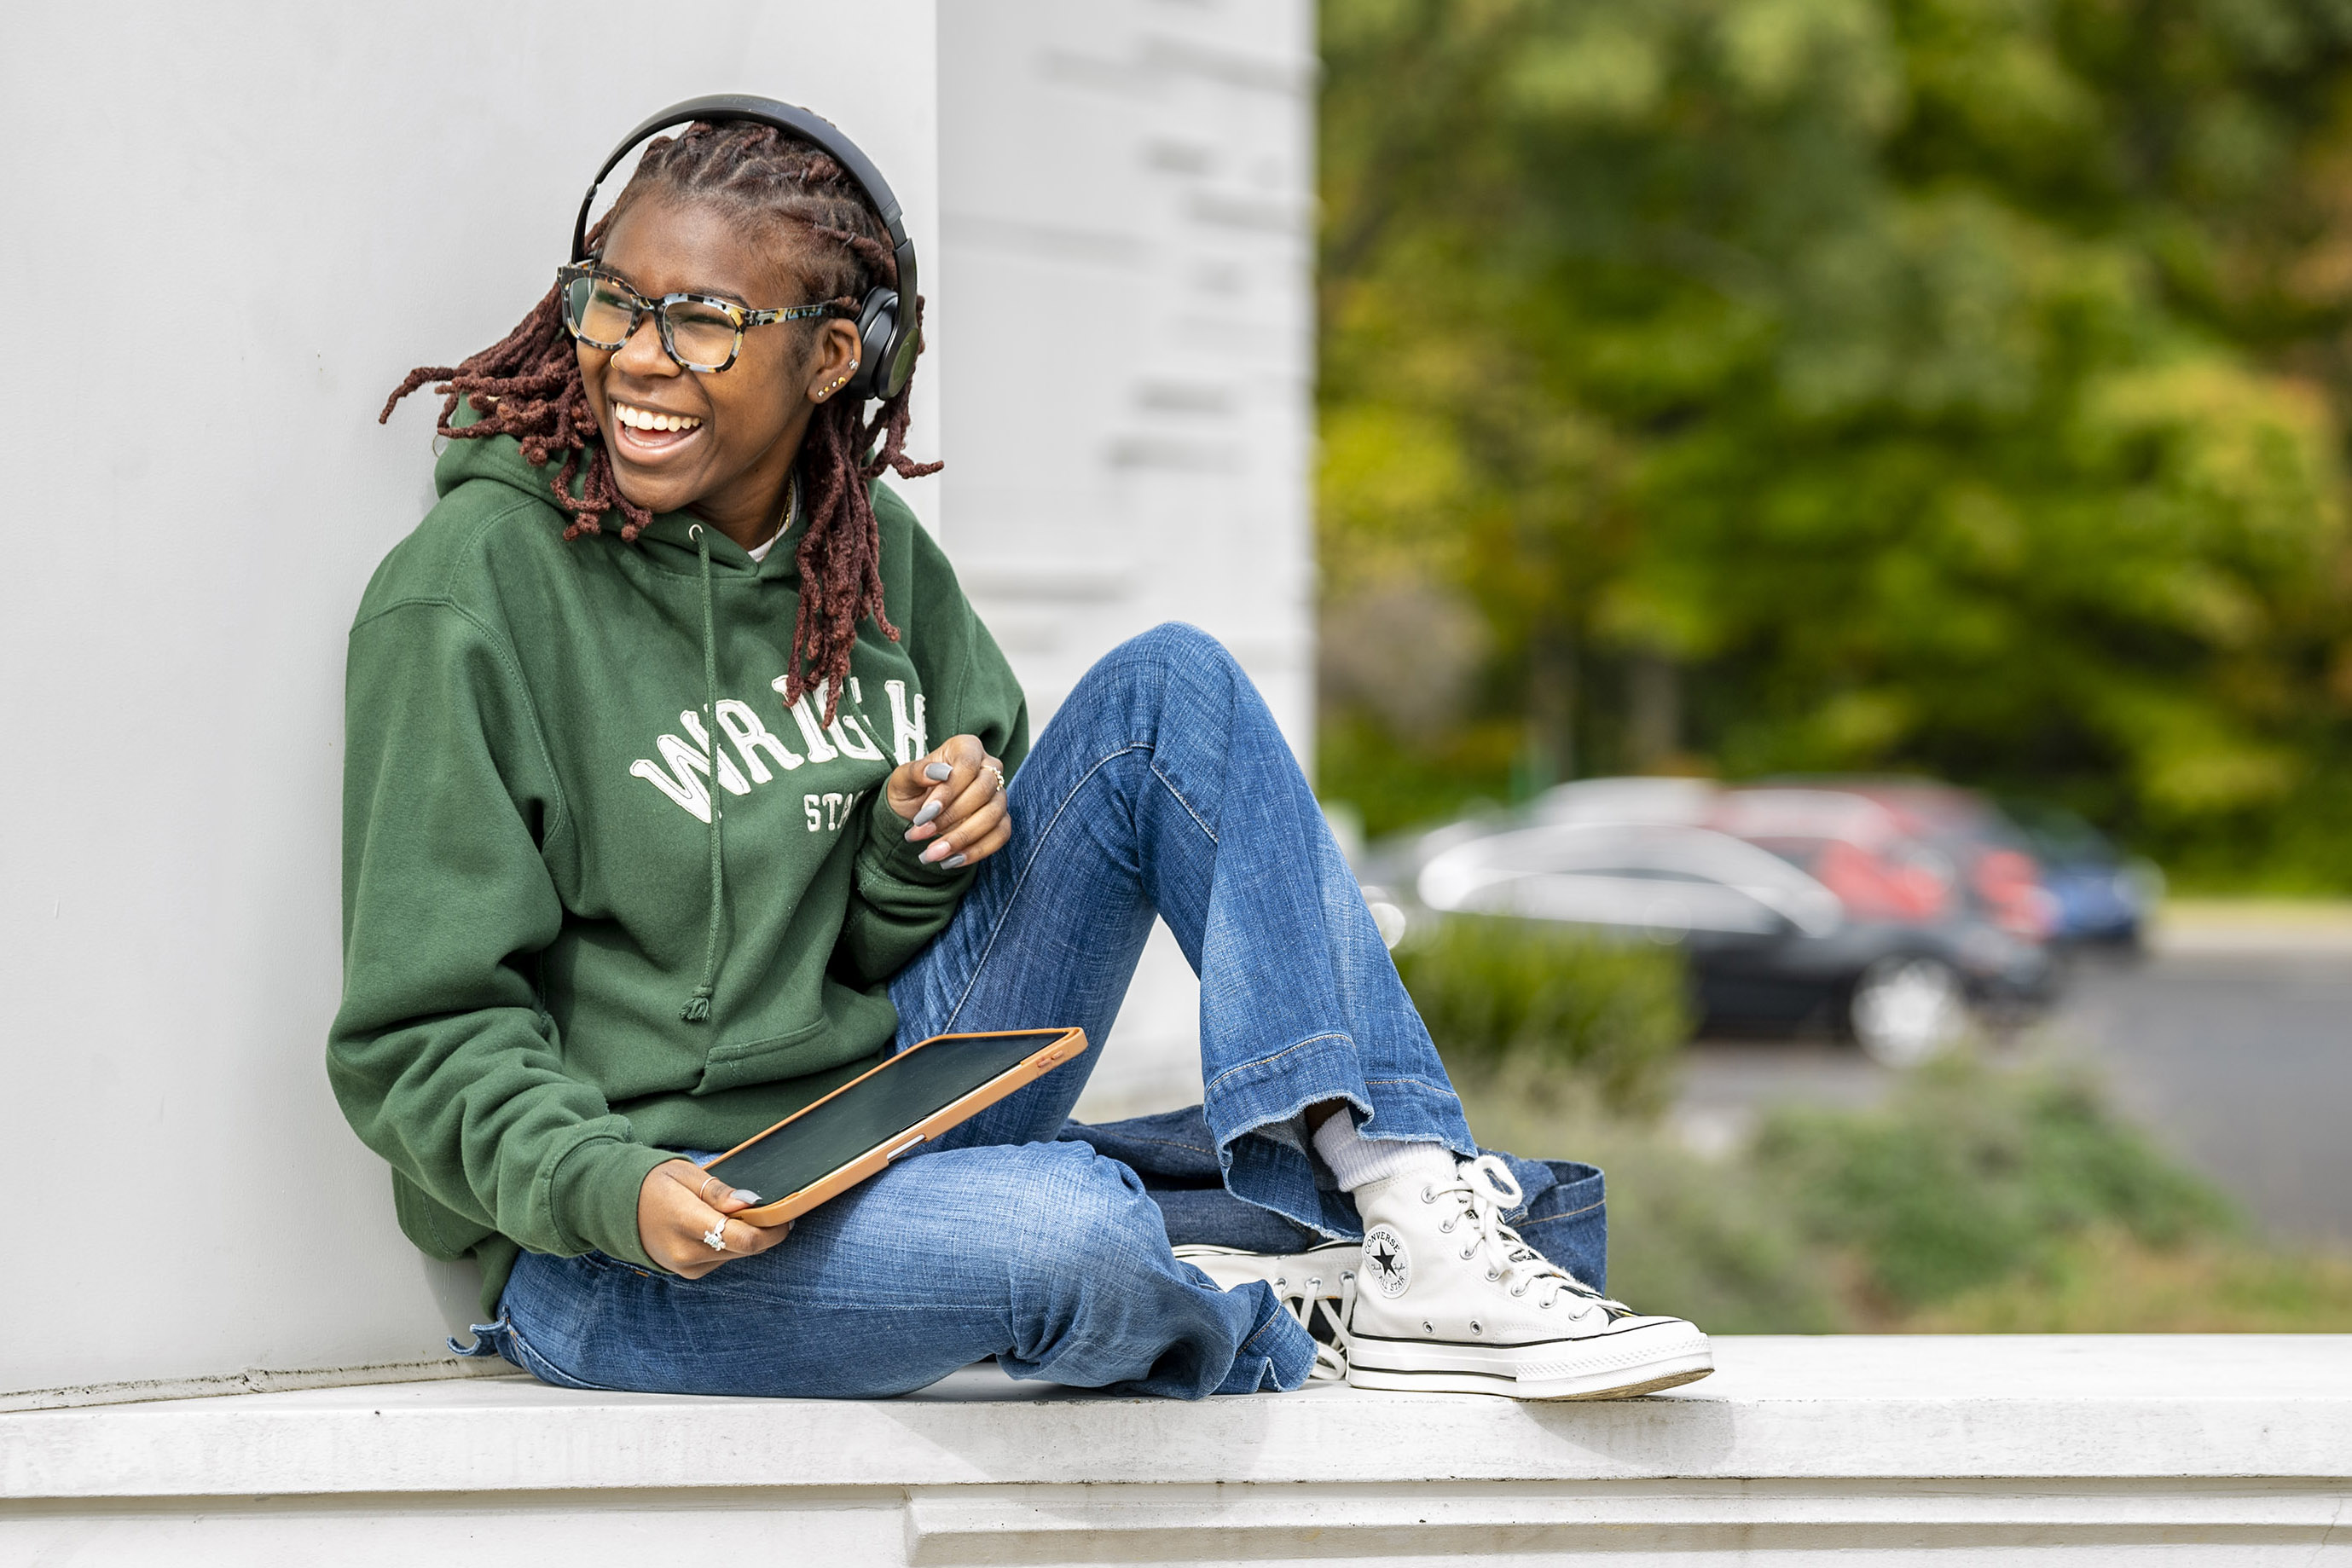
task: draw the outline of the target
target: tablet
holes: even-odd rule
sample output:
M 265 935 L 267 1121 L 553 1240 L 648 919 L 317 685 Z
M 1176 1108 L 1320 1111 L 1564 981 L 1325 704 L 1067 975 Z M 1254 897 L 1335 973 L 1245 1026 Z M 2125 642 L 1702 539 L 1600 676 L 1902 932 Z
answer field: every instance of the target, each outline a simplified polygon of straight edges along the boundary
M 773 1226 L 807 1211 L 886 1167 L 887 1164 L 1083 1052 L 1089 1044 L 1082 1029 L 1069 1028 L 936 1036 L 919 1042 L 724 1154 L 706 1168 L 732 1186 L 760 1194 L 762 1203 L 730 1217 L 756 1226 Z

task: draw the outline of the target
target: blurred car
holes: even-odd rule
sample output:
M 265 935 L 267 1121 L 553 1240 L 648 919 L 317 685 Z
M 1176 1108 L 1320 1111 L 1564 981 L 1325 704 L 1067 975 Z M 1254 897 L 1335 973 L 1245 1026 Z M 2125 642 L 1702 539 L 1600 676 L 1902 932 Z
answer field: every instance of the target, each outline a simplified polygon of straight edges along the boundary
M 1777 833 L 1801 847 L 1810 836 L 1835 839 L 1864 848 L 1875 843 L 1905 842 L 1913 847 L 1899 852 L 1924 863 L 1946 864 L 1962 885 L 1959 893 L 2005 930 L 2042 941 L 2054 936 L 2060 911 L 2029 838 L 1999 807 L 1976 791 L 1916 779 L 1777 779 L 1725 792 L 1721 799 L 1738 824 L 1731 830 L 1759 841 Z
M 1694 780 L 1608 779 L 1563 786 L 1516 818 L 1457 823 L 1409 841 L 1367 865 L 1368 894 L 1387 934 L 1420 917 L 1466 913 L 1553 920 L 1680 946 L 1687 953 L 1698 1002 L 1714 1025 L 1788 1027 L 1824 1016 L 1847 1029 L 1873 1056 L 1895 1063 L 1916 1061 L 1947 1044 L 1967 1028 L 1972 1009 L 2020 1011 L 2046 998 L 2053 971 L 2045 946 L 2053 908 L 2033 859 L 1977 798 L 1939 786 L 1904 783 L 1849 789 L 1821 782 L 1727 789 Z
M 2041 868 L 2042 883 L 2055 903 L 2053 939 L 2062 944 L 2137 948 L 2165 885 L 2161 871 L 2149 860 L 2124 855 L 2104 834 L 2074 812 L 2044 802 L 2004 799 L 2001 810 L 2021 830 Z
M 1533 805 L 1531 815 L 1544 822 L 1626 823 L 1705 825 L 1722 789 L 1707 779 L 1668 777 L 1592 778 L 1560 785 L 1545 791 Z
M 1785 780 L 1722 791 L 1709 820 L 1717 826 L 1807 869 L 1834 893 L 1851 920 L 1885 932 L 1893 950 L 1857 973 L 1845 995 L 1846 1023 L 1865 1048 L 1886 1060 L 1915 1060 L 1959 1034 L 1970 1008 L 1998 1019 L 2013 1019 L 2048 1001 L 2055 977 L 2047 944 L 2054 925 L 2055 904 L 2022 837 L 1981 795 L 1926 780 Z M 1753 1000 L 1727 997 L 1727 1013 L 1753 1012 Z
M 2007 879 L 2012 902 L 2038 902 L 2048 940 L 2062 946 L 2095 944 L 2136 946 L 2164 888 L 2163 873 L 2151 861 L 2126 855 L 2083 817 L 2052 803 L 2011 797 L 1994 801 L 1974 792 L 1916 779 L 1833 779 L 1800 781 L 1861 794 L 1912 814 L 1934 831 L 1979 845 L 1996 857 L 1987 865 L 1989 873 Z M 2037 895 L 2024 887 L 2016 853 L 2030 857 L 2036 867 Z

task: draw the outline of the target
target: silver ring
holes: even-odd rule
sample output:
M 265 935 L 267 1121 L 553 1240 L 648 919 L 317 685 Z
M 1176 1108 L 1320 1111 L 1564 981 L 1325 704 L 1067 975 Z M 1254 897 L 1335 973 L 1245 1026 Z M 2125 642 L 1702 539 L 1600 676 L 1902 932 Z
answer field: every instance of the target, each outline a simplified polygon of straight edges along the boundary
M 710 1181 L 717 1179 L 715 1175 L 706 1175 L 704 1180 L 698 1187 L 698 1198 L 702 1201 L 709 1202 L 707 1192 L 708 1186 Z
M 702 1236 L 703 1242 L 715 1251 L 723 1252 L 728 1250 L 724 1238 L 725 1217 L 720 1217 L 710 1229 Z

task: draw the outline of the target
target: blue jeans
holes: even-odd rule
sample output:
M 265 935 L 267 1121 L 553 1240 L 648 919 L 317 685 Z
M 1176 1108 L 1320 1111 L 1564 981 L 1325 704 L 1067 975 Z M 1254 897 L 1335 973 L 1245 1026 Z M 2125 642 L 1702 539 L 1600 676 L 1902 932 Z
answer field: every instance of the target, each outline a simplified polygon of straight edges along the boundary
M 1360 1234 L 1353 1206 L 1307 1151 L 1300 1113 L 1319 1102 L 1347 1101 L 1369 1138 L 1434 1141 L 1465 1155 L 1475 1151 L 1458 1101 L 1290 750 L 1248 678 L 1219 643 L 1192 628 L 1168 624 L 1115 649 L 1080 680 L 1010 784 L 1011 841 L 982 867 L 951 924 L 891 985 L 903 1044 L 944 1032 L 1079 1024 L 1097 1046 L 798 1221 L 784 1243 L 691 1281 L 602 1258 L 521 1257 L 485 1341 L 529 1372 L 562 1385 L 719 1394 L 866 1398 L 913 1390 L 992 1354 L 1013 1377 L 1179 1397 L 1299 1387 L 1312 1364 L 1313 1342 L 1261 1283 L 1224 1293 L 1171 1255 L 1163 1202 L 1128 1163 L 1099 1154 L 1068 1117 L 1116 1016 L 1156 914 L 1167 923 L 1200 977 L 1204 1101 L 1191 1156 L 1216 1174 L 1216 1200 L 1302 1239 Z

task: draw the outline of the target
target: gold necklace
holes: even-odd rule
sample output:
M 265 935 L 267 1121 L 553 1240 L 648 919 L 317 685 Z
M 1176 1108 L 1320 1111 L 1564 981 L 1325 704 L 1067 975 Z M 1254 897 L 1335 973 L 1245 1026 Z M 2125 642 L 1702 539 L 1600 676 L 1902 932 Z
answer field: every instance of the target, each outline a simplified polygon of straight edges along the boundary
M 788 484 L 780 522 L 775 529 L 758 548 L 764 549 L 773 545 L 792 526 L 799 502 L 799 484 L 796 467 L 788 476 Z

